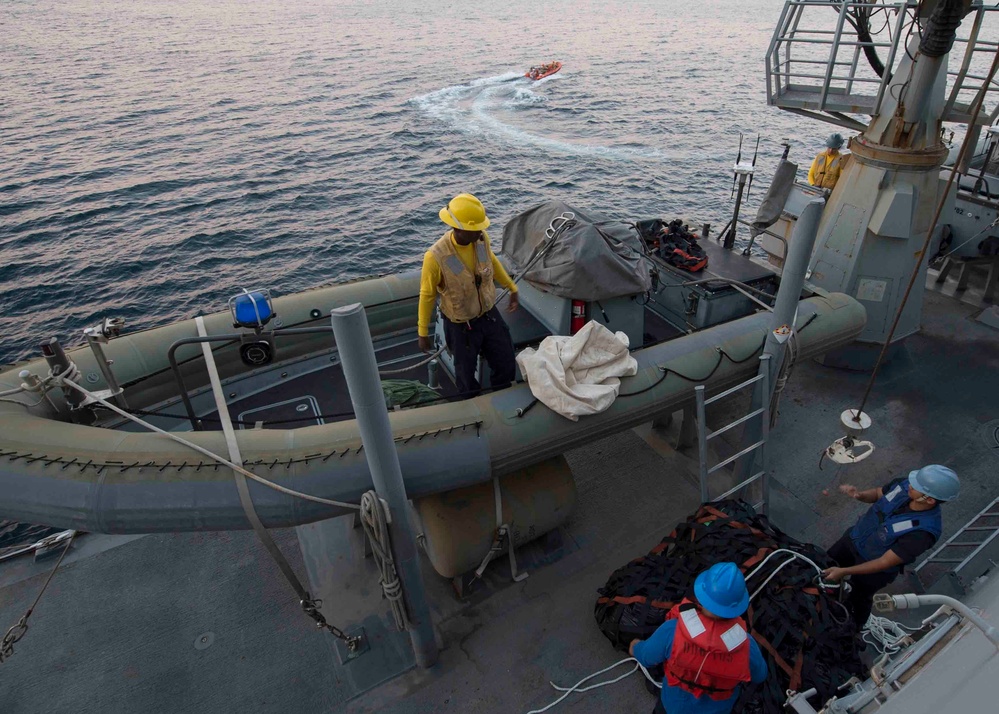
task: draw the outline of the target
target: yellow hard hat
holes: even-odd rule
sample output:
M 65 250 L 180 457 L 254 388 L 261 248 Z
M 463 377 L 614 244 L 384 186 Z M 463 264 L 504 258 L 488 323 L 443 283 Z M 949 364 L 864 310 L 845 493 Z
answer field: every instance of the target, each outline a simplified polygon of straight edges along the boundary
M 462 230 L 473 231 L 480 231 L 486 229 L 490 223 L 483 205 L 481 201 L 471 194 L 464 193 L 456 196 L 439 212 L 440 219 L 449 226 Z

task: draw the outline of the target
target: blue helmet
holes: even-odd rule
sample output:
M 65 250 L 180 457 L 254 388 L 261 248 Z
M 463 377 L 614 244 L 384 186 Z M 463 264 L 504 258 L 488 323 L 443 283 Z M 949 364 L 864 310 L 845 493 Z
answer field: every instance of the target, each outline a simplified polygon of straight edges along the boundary
M 734 618 L 740 616 L 748 609 L 749 597 L 744 577 L 736 564 L 731 562 L 721 562 L 698 574 L 694 584 L 694 592 L 699 603 L 704 609 L 717 616 L 724 618 Z
M 932 464 L 910 472 L 908 479 L 911 486 L 916 490 L 939 501 L 952 501 L 959 495 L 960 484 L 957 474 L 951 469 L 945 466 Z
M 839 149 L 845 144 L 844 139 L 842 135 L 838 133 L 835 133 L 830 135 L 827 139 L 826 144 L 827 147 L 833 149 Z

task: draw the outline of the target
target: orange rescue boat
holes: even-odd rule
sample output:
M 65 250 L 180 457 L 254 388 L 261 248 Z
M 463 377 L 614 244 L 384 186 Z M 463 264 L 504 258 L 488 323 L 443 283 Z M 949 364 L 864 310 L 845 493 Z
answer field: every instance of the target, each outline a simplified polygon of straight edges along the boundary
M 533 67 L 526 72 L 524 76 L 532 80 L 539 80 L 554 74 L 558 72 L 562 67 L 562 63 L 558 61 L 554 61 L 549 63 Z

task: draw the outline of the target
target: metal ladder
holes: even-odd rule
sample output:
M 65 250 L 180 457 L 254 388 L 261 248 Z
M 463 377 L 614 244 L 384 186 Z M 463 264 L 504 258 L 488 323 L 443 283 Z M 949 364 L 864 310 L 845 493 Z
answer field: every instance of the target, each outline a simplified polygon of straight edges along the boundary
M 702 503 L 725 499 L 747 488 L 757 481 L 761 481 L 761 500 L 753 506 L 759 512 L 766 513 L 769 507 L 769 485 L 766 444 L 768 440 L 770 424 L 770 374 L 769 365 L 770 355 L 762 355 L 760 371 L 756 376 L 710 398 L 705 398 L 705 385 L 695 386 L 697 431 L 698 435 L 700 471 L 700 494 Z M 706 406 L 722 399 L 738 391 L 756 384 L 761 383 L 763 398 L 761 407 L 730 423 L 712 432 L 708 433 L 705 418 Z M 709 467 L 707 452 L 708 441 L 753 418 L 760 416 L 762 420 L 761 439 L 717 464 Z M 711 497 L 709 486 L 709 476 L 741 458 L 758 450 L 762 469 L 751 476 L 718 496 Z
M 999 558 L 999 498 L 996 498 L 958 531 L 937 548 L 913 570 L 925 586 L 931 585 L 924 580 L 923 570 L 929 566 L 943 566 L 957 578 L 957 584 L 966 591 L 973 581 L 991 568 L 997 565 L 996 559 Z

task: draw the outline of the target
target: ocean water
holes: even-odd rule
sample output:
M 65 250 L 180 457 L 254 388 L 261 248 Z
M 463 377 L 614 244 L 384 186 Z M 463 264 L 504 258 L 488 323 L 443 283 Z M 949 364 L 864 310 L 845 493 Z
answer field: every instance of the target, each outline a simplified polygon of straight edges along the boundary
M 760 133 L 759 171 L 747 210 L 754 211 L 786 137 L 804 168 L 830 128 L 765 106 L 764 55 L 783 3 L 779 0 L 557 0 L 541 3 L 522 0 L 216 1 L 4 0 L 0 16 L 0 362 L 31 356 L 50 335 L 75 345 L 81 329 L 107 314 L 126 317 L 129 329 L 147 328 L 219 309 L 240 288 L 268 287 L 276 296 L 356 277 L 417 267 L 424 251 L 443 231 L 436 212 L 457 192 L 473 192 L 485 202 L 499 244 L 503 223 L 515 214 L 551 197 L 623 220 L 661 216 L 722 225 L 732 213 L 731 172 L 741 131 L 750 151 Z M 551 59 L 564 62 L 562 73 L 533 84 L 521 76 L 530 65 Z

